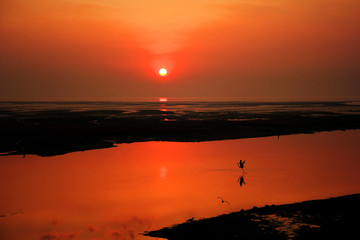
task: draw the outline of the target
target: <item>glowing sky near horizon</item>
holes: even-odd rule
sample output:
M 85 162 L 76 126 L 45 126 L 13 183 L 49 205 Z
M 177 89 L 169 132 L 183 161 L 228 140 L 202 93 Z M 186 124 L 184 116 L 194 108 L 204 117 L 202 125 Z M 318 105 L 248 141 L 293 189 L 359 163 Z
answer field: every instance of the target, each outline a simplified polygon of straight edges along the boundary
M 153 97 L 165 95 L 171 97 L 359 97 L 360 87 L 360 30 L 360 2 L 353 0 L 307 0 L 303 1 L 227 0 L 172 1 L 152 0 L 117 1 L 113 0 L 70 0 L 48 1 L 2 0 L 0 4 L 0 99 L 89 98 Z M 162 66 L 172 73 L 164 80 L 159 81 L 158 72 Z

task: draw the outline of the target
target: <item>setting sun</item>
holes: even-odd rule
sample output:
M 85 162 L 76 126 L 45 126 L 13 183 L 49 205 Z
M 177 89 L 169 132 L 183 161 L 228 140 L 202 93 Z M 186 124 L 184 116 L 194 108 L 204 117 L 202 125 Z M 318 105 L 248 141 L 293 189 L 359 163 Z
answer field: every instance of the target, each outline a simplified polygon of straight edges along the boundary
M 159 102 L 166 102 L 169 100 L 165 97 L 160 97 L 159 100 Z
M 162 76 L 166 76 L 167 74 L 167 70 L 165 68 L 161 68 L 159 71 L 159 74 Z

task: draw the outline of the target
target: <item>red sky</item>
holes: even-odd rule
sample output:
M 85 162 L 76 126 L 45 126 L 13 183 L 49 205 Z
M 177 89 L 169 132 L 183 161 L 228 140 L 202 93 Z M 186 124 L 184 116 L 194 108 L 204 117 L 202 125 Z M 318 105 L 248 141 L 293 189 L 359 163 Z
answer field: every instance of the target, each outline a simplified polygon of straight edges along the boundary
M 242 0 L 184 0 L 180 1 L 148 0 L 119 1 L 111 0 L 60 0 L 56 1 L 26 0 L 0 0 L 0 99 L 110 99 L 134 97 L 301 97 L 360 97 L 360 2 L 356 0 Z M 168 76 L 163 78 L 156 73 L 162 66 L 168 69 Z

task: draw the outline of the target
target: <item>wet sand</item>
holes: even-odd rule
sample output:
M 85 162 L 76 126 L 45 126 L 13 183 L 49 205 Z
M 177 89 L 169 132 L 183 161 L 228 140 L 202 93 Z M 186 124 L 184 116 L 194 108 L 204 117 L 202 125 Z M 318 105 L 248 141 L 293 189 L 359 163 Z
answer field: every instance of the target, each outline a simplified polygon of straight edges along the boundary
M 128 112 L 121 110 L 102 110 L 70 111 L 61 109 L 24 112 L 5 109 L 0 110 L 0 129 L 1 133 L 0 146 L 0 154 L 5 155 L 22 155 L 33 154 L 41 156 L 53 156 L 73 152 L 112 147 L 116 144 L 137 142 L 156 141 L 194 142 L 274 136 L 337 130 L 360 129 L 360 115 L 358 111 L 352 111 L 346 102 L 306 102 L 302 103 L 275 103 L 269 106 L 283 105 L 287 110 L 275 111 L 233 111 L 229 110 L 211 111 L 185 111 L 179 114 L 175 111 L 160 108 L 165 106 L 158 106 L 158 108 Z M 295 106 L 293 110 L 291 104 Z
M 170 240 L 195 239 L 228 239 L 300 239 L 358 239 L 360 234 L 358 230 L 360 209 L 359 203 L 360 199 L 360 194 L 354 194 L 345 196 L 319 200 L 314 200 L 291 204 L 266 206 L 259 208 L 255 207 L 251 209 L 241 211 L 206 219 L 196 220 L 190 219 L 186 222 L 181 224 L 145 233 L 144 235 L 153 237 L 166 238 Z

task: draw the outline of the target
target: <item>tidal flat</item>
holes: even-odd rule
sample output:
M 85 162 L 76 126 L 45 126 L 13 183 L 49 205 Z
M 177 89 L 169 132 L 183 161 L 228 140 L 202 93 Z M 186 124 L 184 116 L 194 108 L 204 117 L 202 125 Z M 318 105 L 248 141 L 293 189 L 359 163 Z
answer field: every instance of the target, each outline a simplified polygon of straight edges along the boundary
M 8 154 L 50 156 L 93 149 L 108 148 L 120 143 L 144 142 L 149 141 L 196 142 L 273 136 L 280 136 L 292 134 L 311 133 L 326 131 L 360 129 L 360 103 L 351 101 L 332 102 L 179 102 L 32 102 L 1 102 L 0 107 L 0 153 L 4 155 Z

